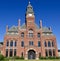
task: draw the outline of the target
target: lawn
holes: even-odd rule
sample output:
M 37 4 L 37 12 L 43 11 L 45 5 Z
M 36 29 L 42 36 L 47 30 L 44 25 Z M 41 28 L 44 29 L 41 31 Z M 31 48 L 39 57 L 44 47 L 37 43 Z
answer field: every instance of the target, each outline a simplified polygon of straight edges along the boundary
M 17 61 L 60 61 L 60 59 L 54 59 L 56 60 L 52 59 L 54 60 L 14 60 Z M 8 60 L 11 61 L 15 61 L 13 60 Z

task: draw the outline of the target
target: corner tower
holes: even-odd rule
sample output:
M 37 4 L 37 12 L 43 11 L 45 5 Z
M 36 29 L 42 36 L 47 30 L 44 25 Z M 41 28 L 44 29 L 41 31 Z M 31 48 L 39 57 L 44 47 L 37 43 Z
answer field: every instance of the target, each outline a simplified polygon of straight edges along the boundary
M 30 0 L 29 2 L 26 10 L 26 24 L 27 28 L 32 26 L 33 27 L 34 27 L 34 23 L 35 17 L 32 5 L 30 4 Z

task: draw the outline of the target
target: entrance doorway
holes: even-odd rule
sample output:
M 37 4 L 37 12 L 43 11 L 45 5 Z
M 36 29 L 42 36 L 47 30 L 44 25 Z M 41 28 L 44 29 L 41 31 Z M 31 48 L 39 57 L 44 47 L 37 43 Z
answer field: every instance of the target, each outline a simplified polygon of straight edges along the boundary
M 28 59 L 35 59 L 36 58 L 36 54 L 34 50 L 29 50 L 28 53 Z

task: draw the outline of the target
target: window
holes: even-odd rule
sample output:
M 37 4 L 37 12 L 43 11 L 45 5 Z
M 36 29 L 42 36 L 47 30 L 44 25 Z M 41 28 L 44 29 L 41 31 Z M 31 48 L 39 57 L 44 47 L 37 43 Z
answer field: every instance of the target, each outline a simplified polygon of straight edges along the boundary
M 16 56 L 16 49 L 14 49 L 14 56 Z
M 14 44 L 15 48 L 17 46 L 17 42 L 15 40 Z
M 38 32 L 37 37 L 40 38 L 40 33 L 39 34 Z
M 49 40 L 48 43 L 48 47 L 51 47 L 51 44 Z
M 49 56 L 51 57 L 52 56 L 52 52 L 49 48 Z
M 33 33 L 29 33 L 29 37 L 33 37 Z
M 39 59 L 41 57 L 41 53 L 39 53 Z
M 6 49 L 6 57 L 8 57 L 8 49 Z
M 9 42 L 8 40 L 6 46 L 9 46 Z
M 33 30 L 31 28 L 28 33 L 29 33 L 29 37 L 33 37 Z
M 29 41 L 29 45 L 33 45 L 33 41 Z
M 38 47 L 42 46 L 41 45 L 40 41 L 38 41 Z
M 14 56 L 13 55 L 13 49 L 10 49 L 10 57 Z
M 22 31 L 21 36 L 22 37 L 24 37 L 24 33 Z
M 11 48 L 13 45 L 13 41 L 11 41 L 10 44 Z
M 47 46 L 47 44 L 45 40 L 44 45 L 46 48 Z
M 52 47 L 54 47 L 54 42 L 52 40 Z
M 23 57 L 23 51 L 21 54 L 21 57 Z
M 48 50 L 45 50 L 45 54 L 47 58 L 48 55 Z
M 21 44 L 22 47 L 24 47 L 24 41 L 22 41 Z
M 53 56 L 55 56 L 55 50 L 53 50 Z

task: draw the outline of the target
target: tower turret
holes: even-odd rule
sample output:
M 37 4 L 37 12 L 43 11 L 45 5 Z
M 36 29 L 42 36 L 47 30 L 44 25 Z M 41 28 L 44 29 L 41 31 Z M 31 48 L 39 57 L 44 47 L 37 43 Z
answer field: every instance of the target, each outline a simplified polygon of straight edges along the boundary
M 32 25 L 30 24 L 34 24 L 34 22 L 35 18 L 33 8 L 30 2 L 31 1 L 29 1 L 26 11 L 26 23 L 27 27 Z

